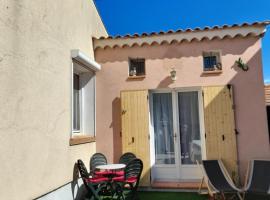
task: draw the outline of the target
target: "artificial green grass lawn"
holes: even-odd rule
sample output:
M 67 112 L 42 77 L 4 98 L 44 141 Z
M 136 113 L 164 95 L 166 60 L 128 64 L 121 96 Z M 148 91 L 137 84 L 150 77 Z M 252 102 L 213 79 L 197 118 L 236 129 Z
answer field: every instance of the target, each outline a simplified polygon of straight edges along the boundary
M 207 200 L 209 196 L 205 195 L 198 195 L 197 193 L 181 192 L 139 192 L 139 199 L 142 200 Z M 247 195 L 245 199 L 250 200 L 270 200 L 270 196 L 269 195 L 265 196 L 257 195 Z
M 196 194 L 198 193 L 180 192 L 139 192 L 139 196 L 140 200 L 206 200 L 207 198 L 207 196 L 203 196 Z

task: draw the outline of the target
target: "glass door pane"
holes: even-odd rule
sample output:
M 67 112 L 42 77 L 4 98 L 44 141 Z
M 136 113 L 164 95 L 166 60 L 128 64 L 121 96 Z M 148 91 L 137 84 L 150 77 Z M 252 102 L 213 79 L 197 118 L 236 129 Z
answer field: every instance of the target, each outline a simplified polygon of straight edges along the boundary
M 154 126 L 155 148 L 155 164 L 175 164 L 175 156 L 174 143 L 173 126 L 173 122 L 172 99 L 172 94 L 170 93 L 153 93 L 153 118 Z
M 181 163 L 184 164 L 196 164 L 196 160 L 201 161 L 201 147 L 200 130 L 199 113 L 198 96 L 198 92 L 194 91 L 195 92 L 179 92 L 178 95 L 178 101 L 179 121 L 180 133 L 181 159 Z

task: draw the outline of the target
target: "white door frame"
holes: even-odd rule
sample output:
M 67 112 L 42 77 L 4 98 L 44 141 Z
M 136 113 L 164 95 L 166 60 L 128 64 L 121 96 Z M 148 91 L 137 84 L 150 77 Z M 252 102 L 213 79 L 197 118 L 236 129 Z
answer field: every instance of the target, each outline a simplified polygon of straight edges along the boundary
M 149 92 L 149 96 L 150 118 L 150 156 L 151 169 L 153 169 L 153 167 L 157 167 L 164 170 L 170 168 L 170 170 L 165 171 L 170 171 L 174 173 L 174 177 L 178 177 L 175 179 L 190 179 L 185 177 L 185 173 L 189 174 L 188 169 L 197 168 L 197 165 L 181 165 L 181 161 L 180 157 L 181 153 L 180 144 L 180 134 L 178 118 L 179 117 L 178 108 L 178 101 L 177 103 L 178 98 L 177 96 L 178 92 L 189 92 L 193 91 L 198 92 L 199 117 L 200 125 L 201 148 L 202 159 L 205 159 L 206 156 L 205 141 L 204 116 L 203 111 L 203 106 L 202 87 L 187 87 L 183 88 L 163 89 L 152 90 Z M 174 137 L 175 155 L 175 164 L 170 165 L 166 164 L 155 165 L 155 145 L 153 119 L 152 114 L 153 116 L 153 100 L 152 93 L 172 93 L 173 119 L 173 128 L 174 134 L 178 135 Z M 155 170 L 151 170 L 151 174 L 152 180 L 153 182 L 155 179 Z

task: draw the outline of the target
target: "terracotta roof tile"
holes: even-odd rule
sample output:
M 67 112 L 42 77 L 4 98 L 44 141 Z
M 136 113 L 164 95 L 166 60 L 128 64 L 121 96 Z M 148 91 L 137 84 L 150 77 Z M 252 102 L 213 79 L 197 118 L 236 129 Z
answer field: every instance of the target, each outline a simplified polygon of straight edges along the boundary
M 170 34 L 182 32 L 192 32 L 210 30 L 221 29 L 239 27 L 251 26 L 262 25 L 269 25 L 270 23 L 270 21 L 264 21 L 260 22 L 256 22 L 250 23 L 245 22 L 241 24 L 235 24 L 229 25 L 225 24 L 221 26 L 216 25 L 212 27 L 206 26 L 202 28 L 201 27 L 197 27 L 193 29 L 189 28 L 184 30 L 183 29 L 173 30 L 164 31 L 162 30 L 158 32 L 152 32 L 148 33 L 144 32 L 140 34 L 139 33 L 129 34 L 123 35 L 109 36 L 106 38 L 102 36 L 103 37 L 95 38 L 94 36 L 94 39 L 98 39 L 101 40 L 106 39 L 110 39 L 129 38 L 133 38 L 149 36 L 158 35 Z
M 94 49 L 103 48 L 103 49 L 112 48 L 135 47 L 135 46 L 156 45 L 173 44 L 177 43 L 190 42 L 201 41 L 229 39 L 239 37 L 247 37 L 251 36 L 258 37 L 262 37 L 266 31 L 265 26 L 270 24 L 270 21 L 262 21 L 264 22 L 259 22 L 238 24 L 218 26 L 209 27 L 207 26 L 203 28 L 197 27 L 193 29 L 189 29 L 181 30 L 183 29 L 155 32 L 147 33 L 145 32 L 140 34 L 136 33 L 132 35 L 131 34 L 111 36 L 106 37 L 94 38 Z

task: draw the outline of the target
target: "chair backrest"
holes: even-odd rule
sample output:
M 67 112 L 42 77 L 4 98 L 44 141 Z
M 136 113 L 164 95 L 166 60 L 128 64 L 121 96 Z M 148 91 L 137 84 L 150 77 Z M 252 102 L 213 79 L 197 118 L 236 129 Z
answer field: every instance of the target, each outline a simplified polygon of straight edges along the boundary
M 123 164 L 127 164 L 126 165 L 132 160 L 136 158 L 136 155 L 130 152 L 128 152 L 124 153 L 121 157 L 120 156 L 119 163 Z
M 96 166 L 101 165 L 105 165 L 107 164 L 107 160 L 104 154 L 100 153 L 97 153 L 93 154 L 93 155 L 90 160 L 90 170 L 93 171 L 96 169 Z
M 248 192 L 258 193 L 262 193 L 266 194 L 269 193 L 270 187 L 270 160 L 252 160 L 251 163 L 249 179 L 246 190 Z
M 81 159 L 78 159 L 77 162 L 77 166 L 83 181 L 86 186 L 87 186 L 87 182 L 85 181 L 89 178 L 89 174 L 85 166 L 85 165 Z
M 132 160 L 126 165 L 126 166 L 124 170 L 124 176 L 126 180 L 130 178 L 136 178 L 136 183 L 134 187 L 135 188 L 137 188 L 139 184 L 140 179 L 143 168 L 143 163 L 140 159 L 136 158 Z
M 205 174 L 210 182 L 212 187 L 217 191 L 215 192 L 235 192 L 236 188 L 235 188 L 229 183 L 228 178 L 224 175 L 223 166 L 221 166 L 221 161 L 217 160 L 204 160 L 203 159 L 202 164 Z

